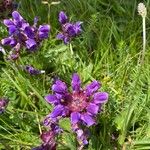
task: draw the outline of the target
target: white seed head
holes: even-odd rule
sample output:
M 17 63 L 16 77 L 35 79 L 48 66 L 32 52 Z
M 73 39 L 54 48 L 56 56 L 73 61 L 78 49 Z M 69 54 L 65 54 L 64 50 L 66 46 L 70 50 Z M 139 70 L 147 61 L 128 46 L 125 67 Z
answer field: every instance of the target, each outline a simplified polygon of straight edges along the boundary
M 138 11 L 139 15 L 143 16 L 141 17 L 146 17 L 147 13 L 147 10 L 144 4 L 143 3 L 139 3 L 138 6 Z

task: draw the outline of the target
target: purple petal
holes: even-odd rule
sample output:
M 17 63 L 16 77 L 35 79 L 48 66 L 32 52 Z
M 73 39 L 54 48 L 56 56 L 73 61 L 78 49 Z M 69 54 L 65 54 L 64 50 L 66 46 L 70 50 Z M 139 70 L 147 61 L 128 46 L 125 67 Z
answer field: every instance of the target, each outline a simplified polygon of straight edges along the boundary
M 14 25 L 14 22 L 13 21 L 9 19 L 5 19 L 3 22 L 5 26 L 10 27 L 8 26 Z
M 45 99 L 48 103 L 52 104 L 56 104 L 60 102 L 59 101 L 55 95 L 50 95 L 50 94 L 46 96 L 45 95 Z
M 5 110 L 8 104 L 8 100 L 4 98 L 0 99 L 0 114 L 2 114 Z
M 9 28 L 9 35 L 10 35 L 14 34 L 17 30 L 16 26 L 14 25 L 10 25 Z
M 59 116 L 62 116 L 63 112 L 65 108 L 61 105 L 57 105 L 57 106 L 53 108 L 55 109 L 51 112 L 50 116 L 53 118 L 55 118 Z
M 59 14 L 59 21 L 61 24 L 65 24 L 67 22 L 68 18 L 64 12 L 62 10 Z
M 93 126 L 91 125 L 95 124 L 95 121 L 89 114 L 85 113 L 81 116 L 81 118 L 88 127 Z
M 63 129 L 59 127 L 59 125 L 55 123 L 52 123 L 50 126 L 52 131 L 57 134 L 64 132 L 63 131 Z
M 41 74 L 41 71 L 36 69 L 33 67 L 29 65 L 26 65 L 25 67 L 25 71 L 26 71 L 31 75 L 36 75 Z
M 108 93 L 104 92 L 98 92 L 94 94 L 93 102 L 96 104 L 105 103 L 108 99 Z
M 80 119 L 80 113 L 76 112 L 72 112 L 71 115 L 71 123 L 74 124 L 78 123 Z
M 8 100 L 3 98 L 1 99 L 0 100 L 0 108 L 5 107 L 8 105 Z
M 76 33 L 74 25 L 70 23 L 66 23 L 63 27 L 63 31 L 67 33 L 70 37 L 75 37 L 76 35 Z
M 97 104 L 90 103 L 87 108 L 87 111 L 92 114 L 95 115 L 97 114 L 99 110 L 99 106 L 95 105 Z
M 84 134 L 83 130 L 82 129 L 78 129 L 76 132 L 77 136 L 80 137 Z
M 73 91 L 79 92 L 81 87 L 79 86 L 81 86 L 81 82 L 78 74 L 76 73 L 74 73 L 72 77 L 72 83 L 71 81 Z
M 17 43 L 15 39 L 10 37 L 6 38 L 5 38 L 1 40 L 2 45 L 11 45 L 9 46 L 14 47 Z
M 63 38 L 64 44 L 69 44 L 70 40 L 71 39 L 67 36 L 64 36 L 64 40 Z
M 82 30 L 81 27 L 82 22 L 77 22 L 74 24 L 74 28 L 76 35 L 80 34 Z
M 28 38 L 33 39 L 35 35 L 34 34 L 34 29 L 32 27 L 28 26 L 27 26 L 24 31 L 24 32 L 27 36 Z
M 19 21 L 23 20 L 22 16 L 16 11 L 15 10 L 12 14 L 12 16 L 15 21 Z
M 53 118 L 51 117 L 51 113 L 48 115 L 47 115 L 43 122 L 44 126 L 51 126 L 53 124 L 57 124 L 58 120 L 58 118 Z
M 95 80 L 96 81 L 94 81 L 90 84 L 86 86 L 86 95 L 89 96 L 90 96 L 100 88 L 100 83 L 99 82 Z
M 64 98 L 64 95 L 63 94 L 55 93 L 56 98 L 60 100 Z
M 79 146 L 87 145 L 88 144 L 87 137 L 88 139 L 88 134 L 87 136 L 86 131 L 81 130 L 83 129 L 79 129 L 76 131 L 78 142 L 81 143 L 81 142 L 83 143 Z
M 22 23 L 21 21 L 20 29 L 25 30 L 25 28 L 30 26 L 29 23 L 28 23 L 24 21 Z
M 38 30 L 40 31 L 38 32 L 50 32 L 50 25 L 40 25 Z
M 37 16 L 35 17 L 34 18 L 34 25 L 36 28 L 37 23 L 39 19 Z
M 56 80 L 55 84 L 52 86 L 52 90 L 57 93 L 61 93 L 60 94 L 62 93 L 66 93 L 67 91 L 67 87 L 65 83 L 60 80 Z
M 32 39 L 29 39 L 25 42 L 26 44 L 27 49 L 31 49 L 32 50 L 36 48 L 37 46 L 37 45 L 36 41 Z
M 87 139 L 83 139 L 85 140 L 82 140 L 83 144 L 85 145 L 89 144 L 88 143 Z
M 58 33 L 60 34 L 57 34 L 56 38 L 60 40 L 64 40 L 64 35 L 62 33 Z
M 71 41 L 70 40 L 69 36 L 62 33 L 58 33 L 60 34 L 57 34 L 56 38 L 63 41 L 65 43 L 63 44 L 67 44 Z
M 31 150 L 44 150 L 44 146 L 42 145 L 40 145 L 40 146 L 32 148 Z
M 38 28 L 39 33 L 38 34 L 40 39 L 44 39 L 48 38 L 50 30 L 50 26 L 48 25 L 40 25 L 39 30 Z

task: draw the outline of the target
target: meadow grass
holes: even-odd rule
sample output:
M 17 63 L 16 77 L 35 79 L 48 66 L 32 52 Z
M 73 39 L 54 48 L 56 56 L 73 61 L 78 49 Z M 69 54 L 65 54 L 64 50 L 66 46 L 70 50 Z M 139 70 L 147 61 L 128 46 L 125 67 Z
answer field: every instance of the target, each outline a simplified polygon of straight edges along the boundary
M 140 54 L 142 49 L 142 20 L 137 11 L 137 6 L 140 1 L 134 0 L 117 0 L 61 0 L 59 5 L 51 5 L 49 9 L 47 5 L 41 4 L 41 0 L 21 0 L 19 10 L 24 17 L 32 22 L 34 16 L 39 16 L 41 22 L 45 23 L 50 22 L 52 28 L 52 32 L 50 38 L 44 42 L 38 51 L 34 54 L 27 55 L 25 54 L 15 63 L 0 61 L 0 97 L 8 97 L 10 102 L 6 111 L 0 118 L 0 149 L 12 150 L 10 149 L 18 150 L 22 149 L 27 150 L 40 144 L 39 134 L 43 128 L 41 124 L 42 120 L 51 111 L 51 106 L 44 101 L 44 96 L 50 92 L 50 86 L 54 78 L 58 77 L 70 84 L 72 72 L 78 72 L 82 79 L 84 85 L 95 78 L 102 83 L 102 91 L 107 91 L 109 94 L 109 101 L 103 108 L 102 112 L 97 119 L 99 123 L 94 127 L 90 128 L 91 132 L 91 138 L 89 145 L 86 149 L 91 150 L 121 150 L 149 150 L 150 148 L 150 64 L 150 50 L 149 29 L 150 21 L 149 16 L 150 4 L 150 0 L 144 1 L 147 7 L 148 13 L 146 20 L 147 30 L 147 42 L 144 62 L 141 66 L 139 63 Z M 69 45 L 65 45 L 55 39 L 56 34 L 60 28 L 57 17 L 60 10 L 66 11 L 73 21 L 79 20 L 83 22 L 83 33 L 71 43 L 73 54 L 72 56 Z M 69 121 L 66 119 L 60 123 L 66 131 L 63 135 L 59 137 L 59 144 L 58 149 L 63 150 L 76 150 L 75 136 L 71 133 Z M 31 76 L 19 70 L 18 65 L 23 65 L 25 64 L 33 64 L 35 67 L 46 71 L 46 73 L 36 76 Z M 1 38 L 7 34 L 6 29 L 2 26 Z

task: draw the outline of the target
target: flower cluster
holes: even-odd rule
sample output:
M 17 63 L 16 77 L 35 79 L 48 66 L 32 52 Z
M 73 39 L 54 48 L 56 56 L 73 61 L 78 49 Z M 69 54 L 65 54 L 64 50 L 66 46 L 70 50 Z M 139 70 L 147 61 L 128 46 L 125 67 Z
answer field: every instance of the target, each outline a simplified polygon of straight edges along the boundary
M 81 26 L 82 22 L 79 21 L 75 23 L 72 23 L 68 21 L 68 17 L 66 15 L 62 10 L 59 14 L 59 21 L 62 27 L 62 32 L 57 35 L 57 39 L 59 39 L 63 41 L 64 41 L 65 44 L 68 44 L 71 40 L 72 38 L 77 36 L 81 33 L 82 29 L 81 31 Z
M 36 17 L 34 20 L 34 25 L 32 26 L 30 26 L 28 22 L 25 20 L 23 18 L 17 11 L 14 11 L 12 14 L 12 19 L 5 19 L 4 22 L 3 22 L 6 27 L 8 27 L 9 35 L 9 37 L 2 39 L 1 43 L 4 45 L 8 45 L 12 47 L 13 49 L 12 56 L 12 60 L 14 57 L 14 59 L 18 58 L 19 54 L 19 52 L 20 48 L 25 47 L 29 50 L 31 51 L 35 51 L 38 46 L 39 46 L 40 42 L 48 37 L 50 30 L 50 26 L 48 25 L 41 25 L 38 27 L 36 26 L 37 24 L 38 19 Z
M 0 101 L 0 114 L 2 114 L 5 110 L 8 104 L 8 100 L 4 98 L 1 98 Z
M 108 101 L 108 94 L 105 92 L 99 92 L 101 85 L 98 81 L 95 80 L 84 88 L 81 87 L 81 81 L 78 74 L 74 73 L 72 77 L 72 81 L 71 83 L 72 87 L 72 91 L 68 90 L 66 83 L 60 80 L 56 80 L 52 87 L 53 94 L 48 94 L 50 95 L 45 96 L 45 100 L 49 103 L 53 105 L 54 107 L 52 111 L 44 120 L 44 126 L 49 127 L 49 131 L 43 131 L 40 137 L 43 142 L 40 146 L 34 148 L 31 150 L 56 150 L 57 143 L 56 142 L 56 136 L 63 131 L 60 127 L 59 124 L 60 119 L 69 118 L 71 123 L 72 131 L 76 134 L 77 140 L 79 144 L 79 149 L 81 149 L 88 144 L 89 132 L 88 128 L 96 124 L 96 116 L 100 113 L 102 104 Z M 2 45 L 7 45 L 12 47 L 12 51 L 10 51 L 8 59 L 15 60 L 20 56 L 20 49 L 24 47 L 30 52 L 35 51 L 40 44 L 43 40 L 48 38 L 50 30 L 50 25 L 41 25 L 37 27 L 38 18 L 34 17 L 34 24 L 31 26 L 16 10 L 12 14 L 12 19 L 4 19 L 4 25 L 8 27 L 9 36 L 1 41 Z M 79 21 L 75 23 L 70 23 L 67 16 L 62 10 L 59 14 L 59 21 L 63 30 L 57 35 L 57 39 L 62 40 L 67 45 L 72 39 L 80 34 L 82 30 L 81 27 L 82 22 Z M 46 71 L 36 69 L 30 65 L 27 65 L 20 68 L 31 75 L 35 75 L 40 74 Z M 8 103 L 7 99 L 0 99 L 0 114 L 4 111 Z M 0 47 L 0 51 L 5 54 L 4 48 Z
M 89 127 L 97 123 L 95 119 L 97 115 L 101 110 L 101 108 L 102 104 L 106 102 L 108 99 L 108 94 L 105 92 L 98 92 L 98 90 L 101 86 L 99 82 L 97 81 L 96 80 L 86 86 L 85 89 L 81 88 L 81 82 L 79 76 L 75 72 L 72 77 L 72 83 L 71 81 L 72 88 L 72 92 L 69 92 L 67 86 L 64 82 L 60 80 L 56 80 L 52 87 L 52 92 L 53 90 L 54 94 L 50 94 L 45 97 L 45 100 L 49 103 L 53 105 L 54 107 L 53 111 L 45 118 L 44 123 L 45 126 L 50 126 L 55 123 L 58 124 L 58 123 L 61 118 L 68 117 L 70 118 L 72 129 L 77 135 L 77 141 L 78 139 L 80 146 L 88 144 L 88 139 L 87 141 L 88 136 L 87 132 L 81 127 L 85 126 Z

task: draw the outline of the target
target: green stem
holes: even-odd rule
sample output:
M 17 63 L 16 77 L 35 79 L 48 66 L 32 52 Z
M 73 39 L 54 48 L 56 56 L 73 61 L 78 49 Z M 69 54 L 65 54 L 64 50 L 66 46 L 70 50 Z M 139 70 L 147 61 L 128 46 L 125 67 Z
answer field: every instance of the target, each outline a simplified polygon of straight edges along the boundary
M 48 24 L 50 24 L 50 10 L 51 4 L 48 3 Z
M 73 54 L 73 50 L 72 45 L 73 44 L 69 43 L 69 48 L 71 53 L 71 57 Z
M 144 59 L 146 46 L 146 20 L 145 22 L 146 17 L 143 17 L 143 47 L 141 59 L 141 64 L 145 63 L 144 62 Z

